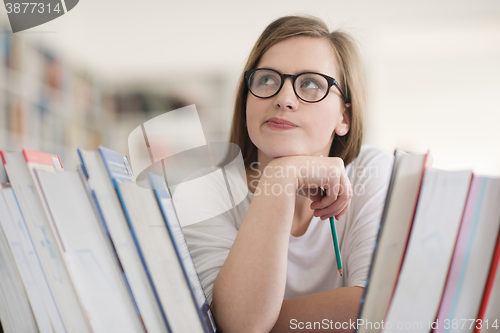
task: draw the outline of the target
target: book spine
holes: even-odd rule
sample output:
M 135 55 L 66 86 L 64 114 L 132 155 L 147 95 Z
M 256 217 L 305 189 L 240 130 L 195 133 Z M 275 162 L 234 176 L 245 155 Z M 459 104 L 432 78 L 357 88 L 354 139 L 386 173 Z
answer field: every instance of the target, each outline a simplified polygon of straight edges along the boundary
M 500 274 L 498 271 L 500 263 L 500 232 L 499 232 L 496 243 L 496 247 L 493 258 L 491 263 L 487 281 L 484 289 L 483 296 L 479 310 L 476 319 L 482 323 L 485 315 L 492 289 L 495 280 L 496 274 Z M 477 324 L 474 333 L 480 333 L 482 328 L 477 328 Z
M 89 178 L 89 175 L 85 166 L 85 164 L 82 156 L 81 151 L 80 149 L 77 149 L 77 152 L 81 163 L 82 169 L 82 170 L 84 174 L 87 179 Z M 97 201 L 96 202 L 97 204 Z
M 411 221 L 406 240 L 405 248 L 402 255 L 396 280 L 395 281 L 395 286 L 397 286 L 399 282 L 399 278 L 401 274 L 402 269 L 404 260 L 406 256 L 409 244 L 410 237 L 413 230 L 413 227 L 417 211 L 418 206 L 418 202 L 422 192 L 422 187 L 424 182 L 424 178 L 426 170 L 432 167 L 433 160 L 429 150 L 427 152 L 424 161 L 424 165 L 422 169 L 422 172 L 416 201 L 414 205 L 414 208 Z M 391 294 L 390 300 L 384 320 L 387 321 L 387 319 L 396 290 L 396 288 L 394 288 Z
M 185 278 L 187 282 L 192 298 L 197 310 L 198 315 L 205 332 L 208 333 L 213 333 L 215 332 L 213 323 L 210 316 L 210 311 L 206 302 L 200 307 L 193 283 L 187 269 L 184 261 L 180 242 L 176 237 L 174 227 L 178 227 L 180 232 L 182 233 L 181 227 L 177 223 L 177 226 L 173 225 L 177 221 L 170 221 L 167 215 L 166 207 L 162 204 L 162 200 L 171 200 L 166 193 L 166 190 L 154 186 L 154 190 L 156 198 L 165 221 L 165 224 L 173 245 Z M 184 243 L 187 251 L 187 244 Z
M 145 332 L 148 332 L 146 327 L 139 309 L 135 298 L 130 287 L 129 282 L 125 273 L 121 262 L 117 253 L 116 248 L 110 233 L 100 205 L 95 192 L 90 186 L 90 184 L 85 184 L 85 180 L 82 179 L 86 188 L 88 189 L 92 198 L 95 209 L 98 213 L 99 219 L 105 231 L 107 239 L 108 239 L 117 263 L 120 270 L 121 276 L 125 283 L 128 292 L 139 320 Z M 88 179 L 88 174 L 84 168 L 84 164 L 82 159 L 82 174 L 83 172 Z
M 55 155 L 28 149 L 23 149 L 22 151 L 24 156 L 27 163 L 34 163 L 46 165 L 50 166 L 54 166 L 54 163 L 57 163 L 55 167 L 60 167 L 62 170 L 62 163 L 58 155 Z
M 148 267 L 143 253 L 141 249 L 139 241 L 135 232 L 133 226 L 130 215 L 126 207 L 126 204 L 119 187 L 117 179 L 112 179 L 115 189 L 119 197 L 121 204 L 128 223 L 131 234 L 138 251 L 140 258 L 153 291 L 153 293 L 158 304 L 164 321 L 166 324 L 168 331 L 172 333 L 171 329 L 164 310 L 159 298 L 159 296 L 152 278 Z

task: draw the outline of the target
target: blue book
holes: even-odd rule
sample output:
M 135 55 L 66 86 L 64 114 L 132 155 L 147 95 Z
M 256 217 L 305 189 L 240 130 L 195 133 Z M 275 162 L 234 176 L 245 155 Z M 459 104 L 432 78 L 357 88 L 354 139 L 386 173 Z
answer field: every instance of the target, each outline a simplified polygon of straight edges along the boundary
M 104 148 L 100 147 L 99 150 L 109 175 L 112 180 L 119 198 L 129 226 L 131 234 L 156 298 L 165 317 L 170 331 L 175 333 L 182 332 L 190 333 L 203 332 L 214 332 L 214 330 L 208 331 L 192 292 L 191 287 L 177 253 L 174 242 L 171 237 L 152 188 L 142 188 L 136 184 L 128 163 L 126 156 Z
M 116 180 L 122 182 L 131 182 L 135 181 L 127 156 L 104 147 L 100 146 L 99 151 L 104 162 L 105 166 L 112 181 Z
M 125 163 L 129 161 L 120 154 L 102 147 L 101 151 L 87 151 L 78 149 L 82 170 L 87 180 L 88 186 L 100 216 L 102 224 L 110 240 L 122 270 L 123 277 L 128 287 L 139 317 L 148 333 L 160 333 L 169 332 L 168 325 L 166 318 L 163 314 L 139 255 L 120 201 L 113 183 L 109 175 L 106 165 L 114 167 L 109 169 L 117 176 L 129 177 Z M 105 165 L 101 152 L 107 157 Z M 122 161 L 122 166 L 116 161 Z
M 218 332 L 200 281 L 196 271 L 194 263 L 192 259 L 177 215 L 174 207 L 172 198 L 164 178 L 150 172 L 149 177 L 168 229 L 176 250 L 178 258 L 190 287 L 191 292 L 194 300 L 197 305 L 199 314 L 204 324 L 205 331 L 211 333 Z

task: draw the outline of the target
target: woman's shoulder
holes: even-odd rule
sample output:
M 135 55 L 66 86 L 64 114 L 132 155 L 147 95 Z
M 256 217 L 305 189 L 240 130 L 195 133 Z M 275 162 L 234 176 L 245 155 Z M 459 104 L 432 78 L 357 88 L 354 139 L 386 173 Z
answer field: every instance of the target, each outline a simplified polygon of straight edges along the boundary
M 345 169 L 354 167 L 374 165 L 388 165 L 386 164 L 392 165 L 393 161 L 394 155 L 388 151 L 384 149 L 376 147 L 372 145 L 365 144 L 361 146 L 360 152 L 358 155 Z
M 346 172 L 353 186 L 360 183 L 367 184 L 368 182 L 377 187 L 385 185 L 389 182 L 392 170 L 394 158 L 393 154 L 392 154 L 386 150 L 370 145 L 362 145 L 359 155 L 348 165 L 346 167 Z
M 223 213 L 229 212 L 245 200 L 248 194 L 248 189 L 245 178 L 232 171 L 224 173 L 221 168 L 212 172 L 179 184 L 170 187 L 172 194 L 174 204 L 182 226 L 186 226 L 208 220 L 216 217 L 227 216 Z

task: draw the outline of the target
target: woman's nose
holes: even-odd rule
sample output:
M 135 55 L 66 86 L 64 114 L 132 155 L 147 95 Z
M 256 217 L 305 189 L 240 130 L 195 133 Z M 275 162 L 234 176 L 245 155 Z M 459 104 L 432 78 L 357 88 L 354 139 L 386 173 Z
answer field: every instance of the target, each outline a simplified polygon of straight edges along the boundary
M 291 78 L 286 78 L 280 91 L 275 97 L 275 102 L 274 100 L 275 105 L 278 109 L 289 110 L 296 110 L 298 106 L 299 101 L 294 91 L 293 87 L 293 83 Z

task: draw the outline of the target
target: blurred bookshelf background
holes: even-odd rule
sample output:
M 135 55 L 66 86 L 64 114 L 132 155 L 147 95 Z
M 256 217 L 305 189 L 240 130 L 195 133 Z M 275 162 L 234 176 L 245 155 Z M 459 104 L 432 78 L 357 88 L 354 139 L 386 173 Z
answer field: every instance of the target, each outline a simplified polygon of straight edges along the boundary
M 228 1 L 176 3 L 154 0 L 145 3 L 131 0 L 84 0 L 64 16 L 28 31 L 11 34 L 5 11 L 0 11 L 0 148 L 10 150 L 29 148 L 60 155 L 66 169 L 74 168 L 78 161 L 76 148 L 95 149 L 99 144 L 127 155 L 127 137 L 134 128 L 157 115 L 190 104 L 196 104 L 207 141 L 227 141 L 236 84 L 250 50 L 264 28 L 273 20 L 283 15 L 310 14 L 320 17 L 333 29 L 340 28 L 350 33 L 359 42 L 367 73 L 368 99 L 366 142 L 391 151 L 395 147 L 416 152 L 433 151 L 436 167 L 451 169 L 471 168 L 479 174 L 500 175 L 500 80 L 500 1 L 494 0 L 437 2 L 428 0 L 402 2 L 395 0 L 367 1 L 257 1 L 250 7 Z
M 133 129 L 149 119 L 168 111 L 192 104 L 196 104 L 200 118 L 203 122 L 206 136 L 212 141 L 227 141 L 227 133 L 220 131 L 221 120 L 205 116 L 207 109 L 218 109 L 222 100 L 224 80 L 218 73 L 205 75 L 201 78 L 184 74 L 172 81 L 159 84 L 135 82 L 117 85 L 103 84 L 97 74 L 69 63 L 51 47 L 36 39 L 27 39 L 20 35 L 11 33 L 8 24 L 4 21 L 1 25 L 0 44 L 0 148 L 8 150 L 34 149 L 59 155 L 65 168 L 74 168 L 79 161 L 76 152 L 76 147 L 91 150 L 101 145 L 128 154 L 127 137 Z
M 72 149 L 79 146 L 94 147 L 110 140 L 109 132 L 105 132 L 105 124 L 112 122 L 113 112 L 103 112 L 103 92 L 98 81 L 90 74 L 68 66 L 53 50 L 38 44 L 30 43 L 10 33 L 10 28 L 3 21 L 0 45 L 1 49 L 0 84 L 0 145 L 3 149 L 14 150 L 29 148 L 59 154 L 63 160 L 67 160 Z

